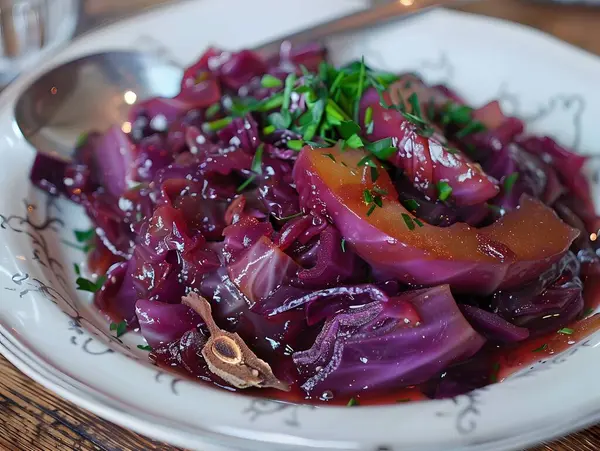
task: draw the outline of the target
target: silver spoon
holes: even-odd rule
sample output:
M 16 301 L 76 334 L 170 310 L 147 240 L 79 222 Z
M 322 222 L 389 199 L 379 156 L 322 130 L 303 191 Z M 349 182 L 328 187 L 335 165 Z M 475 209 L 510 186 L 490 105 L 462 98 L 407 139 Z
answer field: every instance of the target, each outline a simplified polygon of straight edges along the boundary
M 56 67 L 35 80 L 21 95 L 16 102 L 15 115 L 16 122 L 26 140 L 37 150 L 65 158 L 69 157 L 81 135 L 91 130 L 102 131 L 115 124 L 125 124 L 129 108 L 137 102 L 152 97 L 171 97 L 177 94 L 182 76 L 182 69 L 163 57 L 135 51 L 114 51 L 88 55 Z M 355 13 L 292 35 L 261 44 L 256 50 L 264 54 L 277 51 L 281 41 L 288 41 L 292 44 L 315 41 L 356 30 L 373 27 L 435 7 L 457 3 L 457 0 L 406 0 L 396 1 Z

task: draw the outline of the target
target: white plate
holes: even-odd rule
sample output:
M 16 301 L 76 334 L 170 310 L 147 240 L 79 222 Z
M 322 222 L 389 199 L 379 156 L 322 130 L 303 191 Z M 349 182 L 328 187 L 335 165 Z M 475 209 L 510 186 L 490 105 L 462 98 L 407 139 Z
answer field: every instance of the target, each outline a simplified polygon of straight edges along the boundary
M 518 448 L 600 420 L 600 392 L 597 388 L 600 365 L 600 334 L 511 380 L 449 400 L 383 407 L 339 408 L 313 408 L 250 398 L 183 381 L 146 363 L 146 353 L 136 349 L 136 337 L 127 333 L 123 344 L 111 338 L 107 326 L 86 300 L 75 293 L 72 263 L 81 261 L 84 255 L 61 243 L 72 239 L 72 230 L 88 226 L 81 210 L 62 201 L 52 205 L 28 183 L 28 174 L 34 153 L 17 130 L 12 115 L 14 101 L 29 81 L 54 64 L 82 54 L 109 48 L 141 48 L 165 53 L 182 64 L 189 63 L 211 42 L 227 48 L 240 48 L 303 27 L 323 16 L 332 17 L 361 7 L 366 2 L 344 0 L 285 2 L 285 15 L 279 0 L 209 0 L 168 7 L 90 34 L 51 59 L 37 72 L 19 80 L 0 97 L 0 271 L 0 341 L 3 354 L 29 376 L 66 398 L 110 420 L 148 436 L 188 448 L 211 450 L 255 449 L 277 451 L 305 449 L 392 450 L 497 450 Z M 499 21 L 445 11 L 436 11 L 407 22 L 334 40 L 330 46 L 337 62 L 365 54 L 368 63 L 388 69 L 418 69 L 430 81 L 449 82 L 476 105 L 499 96 L 508 112 L 526 118 L 532 131 L 553 134 L 563 143 L 592 154 L 600 140 L 600 92 L 597 88 L 600 62 L 592 56 L 532 30 Z

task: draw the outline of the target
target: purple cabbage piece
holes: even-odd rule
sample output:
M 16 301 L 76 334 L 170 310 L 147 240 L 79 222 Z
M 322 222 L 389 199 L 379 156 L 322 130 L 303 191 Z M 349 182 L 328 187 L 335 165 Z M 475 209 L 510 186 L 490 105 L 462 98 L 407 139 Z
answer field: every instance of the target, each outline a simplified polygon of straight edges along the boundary
M 162 345 L 170 343 L 179 340 L 185 332 L 197 327 L 203 323 L 202 319 L 192 310 L 188 307 L 182 304 L 169 304 L 161 302 L 153 302 L 143 299 L 136 301 L 135 311 L 140 327 L 142 335 L 150 346 L 155 349 Z
M 525 328 L 516 326 L 510 323 L 498 315 L 470 305 L 459 305 L 461 312 L 473 327 L 477 331 L 490 340 L 503 343 L 508 343 L 521 341 L 529 338 L 529 331 Z
M 406 293 L 389 301 L 370 303 L 361 308 L 345 310 L 326 322 L 314 345 L 308 350 L 294 353 L 293 357 L 303 382 L 302 389 L 311 395 L 318 396 L 328 389 L 336 396 L 352 395 L 368 388 L 372 393 L 422 383 L 452 364 L 471 357 L 483 346 L 485 339 L 475 332 L 460 312 L 447 285 L 433 288 Z M 406 303 L 416 309 L 422 322 L 416 325 L 405 322 Z
M 584 305 L 582 293 L 583 284 L 578 276 L 580 272 L 580 264 L 573 252 L 568 252 L 559 262 L 553 265 L 534 282 L 514 291 L 501 291 L 494 294 L 491 299 L 491 304 L 493 311 L 517 326 L 529 328 L 531 336 L 537 336 L 560 329 L 576 318 L 582 312 Z

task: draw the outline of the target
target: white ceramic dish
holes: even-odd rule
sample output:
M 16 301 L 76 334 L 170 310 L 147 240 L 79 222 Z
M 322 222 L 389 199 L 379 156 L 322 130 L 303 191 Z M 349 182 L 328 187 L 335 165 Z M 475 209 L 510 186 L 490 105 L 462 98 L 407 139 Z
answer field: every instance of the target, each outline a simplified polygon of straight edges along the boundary
M 389 450 L 499 450 L 520 448 L 600 420 L 600 391 L 596 390 L 600 364 L 599 334 L 503 383 L 449 400 L 383 407 L 339 408 L 311 408 L 246 397 L 179 380 L 146 363 L 146 353 L 136 349 L 136 337 L 128 333 L 122 342 L 111 337 L 108 326 L 83 297 L 76 294 L 72 264 L 81 261 L 84 255 L 62 243 L 72 240 L 72 230 L 88 225 L 81 211 L 65 202 L 52 203 L 30 186 L 27 177 L 34 153 L 17 130 L 12 117 L 13 102 L 26 85 L 48 67 L 79 55 L 108 48 L 140 48 L 165 53 L 182 64 L 190 63 L 210 43 L 233 49 L 248 46 L 277 35 L 305 27 L 318 17 L 338 15 L 363 6 L 365 2 L 344 0 L 286 2 L 285 17 L 293 18 L 293 23 L 280 19 L 283 6 L 276 0 L 237 1 L 233 0 L 202 1 L 168 7 L 90 34 L 53 57 L 37 71 L 15 82 L 0 98 L 0 289 L 0 351 L 26 374 L 62 396 L 110 420 L 148 436 L 188 448 L 204 450 L 276 450 L 323 449 L 380 451 Z M 388 69 L 418 69 L 430 81 L 447 81 L 476 105 L 499 96 L 508 112 L 527 118 L 532 131 L 554 134 L 561 142 L 591 154 L 599 148 L 600 93 L 597 89 L 600 62 L 594 57 L 530 29 L 489 19 L 445 11 L 436 11 L 401 24 L 333 40 L 330 45 L 336 63 L 365 54 L 368 64 Z M 597 173 L 593 178 L 595 197 L 600 199 Z M 227 19 L 227 30 L 217 23 Z

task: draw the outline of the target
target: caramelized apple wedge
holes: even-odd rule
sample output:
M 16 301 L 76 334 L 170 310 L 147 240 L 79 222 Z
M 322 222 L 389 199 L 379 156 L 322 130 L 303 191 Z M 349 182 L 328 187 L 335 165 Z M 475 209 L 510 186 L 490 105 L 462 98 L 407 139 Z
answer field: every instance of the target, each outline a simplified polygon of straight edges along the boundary
M 533 198 L 524 197 L 519 208 L 506 214 L 503 218 L 490 226 L 478 229 L 461 222 L 446 228 L 434 227 L 415 218 L 398 200 L 398 195 L 387 172 L 381 166 L 376 169 L 360 164 L 368 154 L 362 150 L 342 150 L 338 147 L 319 149 L 304 147 L 296 163 L 293 175 L 303 208 L 325 214 L 337 227 L 346 241 L 365 260 L 375 268 L 405 283 L 429 286 L 448 284 L 455 290 L 481 294 L 488 294 L 498 289 L 512 288 L 534 279 L 564 255 L 579 232 L 562 222 L 552 210 Z

